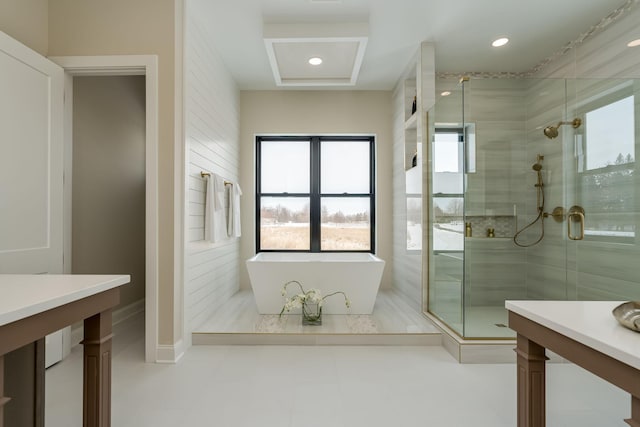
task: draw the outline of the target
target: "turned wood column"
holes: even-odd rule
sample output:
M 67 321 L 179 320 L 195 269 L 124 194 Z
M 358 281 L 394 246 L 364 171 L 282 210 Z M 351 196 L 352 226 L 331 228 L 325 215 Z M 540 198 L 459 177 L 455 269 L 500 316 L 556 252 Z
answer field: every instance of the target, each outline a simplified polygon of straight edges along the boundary
M 631 418 L 624 421 L 632 427 L 640 427 L 640 398 L 632 395 L 631 398 Z
M 112 341 L 112 311 L 108 309 L 84 320 L 84 366 L 83 405 L 83 427 L 109 427 L 111 423 L 111 363 Z
M 523 336 L 518 333 L 516 350 L 517 356 L 517 427 L 545 427 L 545 363 L 547 359 L 545 355 L 545 349 L 541 346 Z

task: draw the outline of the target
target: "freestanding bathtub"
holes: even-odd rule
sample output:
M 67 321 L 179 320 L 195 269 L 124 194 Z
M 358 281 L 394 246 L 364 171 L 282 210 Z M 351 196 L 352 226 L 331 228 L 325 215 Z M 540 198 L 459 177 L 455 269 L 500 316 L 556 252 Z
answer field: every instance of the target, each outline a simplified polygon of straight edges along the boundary
M 323 303 L 323 314 L 372 314 L 384 267 L 385 261 L 369 253 L 326 253 L 262 252 L 246 261 L 247 267 L 259 314 L 279 314 L 284 304 L 284 298 L 281 293 L 284 283 L 293 280 L 299 281 L 307 292 L 310 288 L 318 288 L 323 296 L 336 291 L 344 291 L 351 302 L 351 308 L 347 309 L 341 294 L 329 297 Z M 290 284 L 288 288 L 288 295 L 292 296 L 300 291 L 296 284 Z

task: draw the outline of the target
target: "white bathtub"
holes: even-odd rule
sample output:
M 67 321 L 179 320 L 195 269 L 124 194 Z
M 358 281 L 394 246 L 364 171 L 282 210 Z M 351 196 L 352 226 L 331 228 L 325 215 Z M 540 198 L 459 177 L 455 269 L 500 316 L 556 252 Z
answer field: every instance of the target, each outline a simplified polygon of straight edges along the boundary
M 346 293 L 351 303 L 351 308 L 347 309 L 341 294 L 329 297 L 323 303 L 323 314 L 372 314 L 384 267 L 385 261 L 369 253 L 286 253 L 262 252 L 246 261 L 247 267 L 259 314 L 279 314 L 284 304 L 284 298 L 281 293 L 282 288 L 285 283 L 292 280 L 300 281 L 306 291 L 312 288 L 320 289 L 323 296 L 339 290 Z M 288 287 L 288 296 L 299 292 L 297 285 L 291 283 Z

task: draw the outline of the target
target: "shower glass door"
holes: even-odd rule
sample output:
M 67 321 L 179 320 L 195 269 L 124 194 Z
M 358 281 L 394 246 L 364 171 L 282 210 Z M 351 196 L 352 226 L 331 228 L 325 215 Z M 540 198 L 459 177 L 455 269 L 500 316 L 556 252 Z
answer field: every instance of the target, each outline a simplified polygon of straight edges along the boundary
M 536 79 L 530 78 L 480 79 L 462 82 L 440 79 L 436 83 L 437 93 L 452 92 L 449 96 L 440 96 L 429 116 L 427 188 L 431 231 L 428 241 L 428 277 L 427 310 L 465 339 L 489 339 L 514 338 L 514 333 L 508 327 L 504 300 L 640 300 L 639 268 L 640 178 L 635 166 L 640 150 L 640 79 Z
M 463 306 L 465 225 L 464 216 L 464 137 L 463 133 L 464 125 L 462 104 L 463 100 L 463 86 L 451 81 L 448 95 L 441 97 L 434 108 L 430 111 L 427 136 L 427 179 L 424 188 L 428 188 L 428 222 L 431 226 L 428 242 L 428 250 L 423 251 L 428 257 L 428 281 L 427 310 L 446 324 L 459 335 L 464 336 L 464 315 Z
M 465 140 L 468 161 L 465 170 L 465 222 L 472 230 L 464 237 L 464 337 L 468 339 L 486 339 L 513 338 L 515 333 L 507 327 L 508 321 L 504 303 L 507 299 L 527 299 L 525 276 L 526 272 L 526 248 L 515 247 L 513 240 L 519 217 L 526 223 L 536 217 L 536 201 L 535 174 L 530 167 L 536 157 L 529 159 L 526 154 L 526 83 L 524 79 L 472 79 L 464 83 L 464 106 Z M 540 232 L 536 225 L 534 234 Z
M 569 101 L 569 107 L 582 122 L 581 127 L 566 135 L 564 147 L 568 154 L 565 165 L 567 173 L 567 206 L 570 212 L 584 211 L 584 217 L 569 214 L 567 221 L 567 234 L 568 280 L 574 298 L 580 300 L 640 300 L 640 290 L 637 261 L 640 257 L 637 232 L 640 219 L 640 177 L 636 171 L 636 159 L 640 149 L 640 81 L 636 79 L 578 79 L 571 83 L 575 86 L 575 96 Z

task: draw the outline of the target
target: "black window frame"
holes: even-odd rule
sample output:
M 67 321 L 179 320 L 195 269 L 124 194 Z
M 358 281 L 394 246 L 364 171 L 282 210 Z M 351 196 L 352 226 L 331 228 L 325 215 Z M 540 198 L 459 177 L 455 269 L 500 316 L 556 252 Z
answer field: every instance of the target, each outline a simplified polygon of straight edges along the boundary
M 256 253 L 263 252 L 286 252 L 321 253 L 341 252 L 348 253 L 375 253 L 376 222 L 375 151 L 375 136 L 369 135 L 315 135 L 311 136 L 305 135 L 289 135 L 285 136 L 259 135 L 256 137 L 255 200 L 255 243 Z M 310 241 L 308 250 L 290 249 L 261 249 L 261 197 L 277 197 L 281 198 L 296 197 L 308 197 L 310 202 Z M 370 246 L 368 250 L 321 250 L 321 201 L 322 197 L 343 198 L 369 198 Z M 261 145 L 263 141 L 281 141 L 310 142 L 310 193 L 263 193 L 261 189 L 261 169 L 262 165 L 261 152 Z M 369 193 L 321 193 L 321 145 L 323 141 L 369 141 Z

